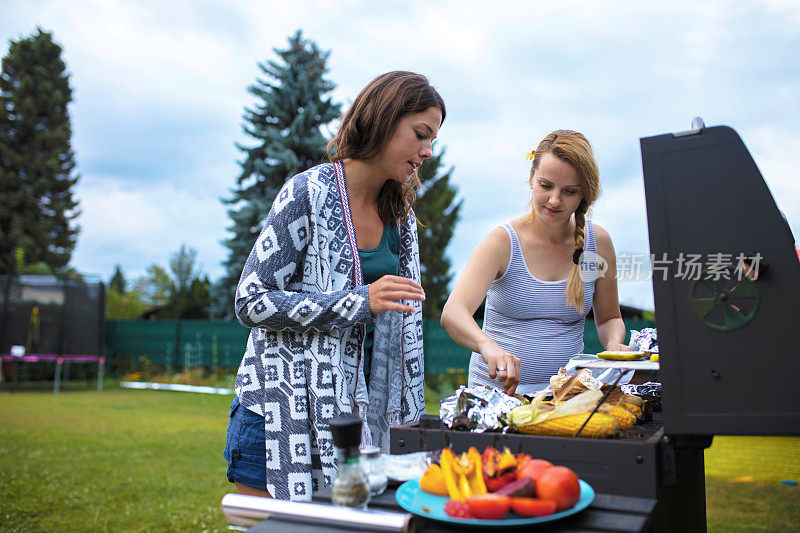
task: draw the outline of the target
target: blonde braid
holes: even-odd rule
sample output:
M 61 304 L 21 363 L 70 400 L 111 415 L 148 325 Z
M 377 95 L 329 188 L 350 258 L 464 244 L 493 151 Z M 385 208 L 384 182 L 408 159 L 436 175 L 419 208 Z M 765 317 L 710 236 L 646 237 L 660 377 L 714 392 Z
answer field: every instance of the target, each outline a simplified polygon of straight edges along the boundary
M 583 311 L 584 287 L 579 264 L 575 264 L 570 271 L 567 282 L 566 293 L 567 303 L 573 305 L 581 314 Z M 586 204 L 583 200 L 575 213 L 575 223 L 574 238 L 576 250 L 583 249 L 585 242 L 585 226 L 586 222 L 585 215 L 587 208 Z

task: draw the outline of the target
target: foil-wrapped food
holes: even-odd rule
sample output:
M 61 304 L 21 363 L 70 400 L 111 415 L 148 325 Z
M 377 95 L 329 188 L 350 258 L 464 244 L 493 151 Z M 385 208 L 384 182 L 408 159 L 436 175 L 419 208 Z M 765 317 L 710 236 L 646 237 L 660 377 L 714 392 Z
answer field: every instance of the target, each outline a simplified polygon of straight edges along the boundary
M 507 395 L 503 391 L 485 386 L 468 387 L 463 385 L 456 390 L 454 395 L 446 398 L 440 402 L 440 418 L 445 425 L 452 429 L 479 432 L 490 430 L 502 430 L 507 429 L 505 423 L 501 421 L 501 416 L 524 403 L 519 398 Z
M 651 353 L 659 353 L 657 334 L 656 328 L 645 328 L 639 331 L 631 330 L 631 340 L 629 346 L 630 350 L 637 351 L 641 351 Z
M 652 406 L 653 411 L 661 411 L 662 408 L 661 383 L 655 382 L 647 382 L 642 384 L 629 384 L 621 385 L 620 387 L 625 394 L 630 394 L 638 396 L 645 400 L 649 400 Z

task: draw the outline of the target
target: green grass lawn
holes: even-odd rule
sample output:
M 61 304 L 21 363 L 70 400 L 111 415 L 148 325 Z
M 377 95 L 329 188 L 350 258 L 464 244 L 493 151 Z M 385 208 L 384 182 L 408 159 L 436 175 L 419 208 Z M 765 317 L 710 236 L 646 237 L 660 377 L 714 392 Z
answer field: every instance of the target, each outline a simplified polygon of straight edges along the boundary
M 220 511 L 220 500 L 232 487 L 225 477 L 226 464 L 222 456 L 230 397 L 163 391 L 143 391 L 112 388 L 103 392 L 65 392 L 56 396 L 45 391 L 33 392 L 0 393 L 0 531 L 223 531 L 227 523 Z
M 227 524 L 219 509 L 222 496 L 233 489 L 225 478 L 226 464 L 222 456 L 230 397 L 177 392 L 119 389 L 109 382 L 104 393 L 66 386 L 66 391 L 55 397 L 44 384 L 37 391 L 0 392 L 0 531 L 225 531 Z M 717 437 L 707 455 L 707 472 L 719 477 L 707 477 L 707 503 L 709 531 L 799 531 L 800 487 L 780 486 L 779 479 L 798 479 L 800 438 Z M 755 483 L 728 483 L 727 478 L 753 475 Z

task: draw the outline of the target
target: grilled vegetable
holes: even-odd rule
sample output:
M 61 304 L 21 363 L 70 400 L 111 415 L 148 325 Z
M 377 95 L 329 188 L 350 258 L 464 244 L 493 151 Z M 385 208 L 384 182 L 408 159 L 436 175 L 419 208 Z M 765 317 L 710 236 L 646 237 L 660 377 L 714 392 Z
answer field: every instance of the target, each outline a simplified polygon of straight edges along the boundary
M 512 497 L 511 502 L 512 509 L 517 515 L 525 517 L 539 517 L 551 515 L 555 512 L 557 505 L 556 501 L 546 500 L 528 497 Z
M 504 517 L 509 511 L 511 504 L 511 498 L 507 496 L 492 494 L 485 494 L 483 495 L 476 495 L 466 498 L 466 502 L 469 506 L 472 513 L 476 518 L 483 519 L 499 519 Z
M 531 434 L 573 437 L 589 416 L 589 412 L 555 418 L 550 418 L 542 422 L 535 424 L 521 426 L 517 428 L 520 432 Z M 591 417 L 586 425 L 580 433 L 581 436 L 590 437 L 606 437 L 611 436 L 617 431 L 617 427 L 614 418 L 606 414 L 598 412 L 591 416 Z
M 629 361 L 633 361 L 641 359 L 645 355 L 643 352 L 627 351 L 606 351 L 597 353 L 597 357 L 608 360 Z
M 447 492 L 451 499 L 463 502 L 468 496 L 484 494 L 487 492 L 483 477 L 479 452 L 473 446 L 468 453 L 463 453 L 457 458 L 449 448 L 442 450 L 440 461 L 443 476 Z
M 488 492 L 496 492 L 511 483 L 517 480 L 517 475 L 514 471 L 510 471 L 495 477 L 486 477 L 484 473 L 484 481 Z
M 514 481 L 494 492 L 497 494 L 515 497 L 535 497 L 535 484 L 532 478 L 528 477 L 525 477 Z
M 482 456 L 482 465 L 484 474 L 489 478 L 493 478 L 501 475 L 508 471 L 513 470 L 517 465 L 517 459 L 515 455 L 511 453 L 509 449 L 505 447 L 502 453 L 490 446 L 486 448 Z
M 621 429 L 630 429 L 636 422 L 636 416 L 625 408 L 619 405 L 602 404 L 599 409 L 599 411 L 613 417 L 617 425 Z
M 438 464 L 430 464 L 419 481 L 420 488 L 426 492 L 433 494 L 445 496 L 449 496 L 449 494 L 442 469 Z
M 441 451 L 440 462 L 443 476 L 446 488 L 450 498 L 456 501 L 463 502 L 466 496 L 467 495 L 462 494 L 459 484 L 458 476 L 454 470 L 454 466 L 456 459 L 453 453 L 449 448 L 446 448 Z
M 445 503 L 444 510 L 447 515 L 456 518 L 471 519 L 475 518 L 470 508 L 466 503 L 450 499 Z
M 573 471 L 566 467 L 560 466 L 555 466 L 547 471 L 536 483 L 537 497 L 547 500 L 555 501 L 557 511 L 562 511 L 571 508 L 579 500 L 580 494 L 580 489 L 579 480 L 577 476 Z
M 545 471 L 553 466 L 551 462 L 541 459 L 529 459 L 517 469 L 517 479 L 530 478 L 535 482 Z
M 641 408 L 643 404 L 643 399 L 639 396 L 628 394 L 624 394 L 620 396 L 620 401 L 625 403 L 632 404 Z
M 475 447 L 470 447 L 466 455 L 470 466 L 470 471 L 468 474 L 468 480 L 472 494 L 487 494 L 487 489 L 484 480 L 482 465 L 481 455 Z
M 610 405 L 613 405 L 624 409 L 629 412 L 637 419 L 641 420 L 643 415 L 643 408 L 634 404 L 623 401 L 616 401 L 612 402 L 606 402 Z

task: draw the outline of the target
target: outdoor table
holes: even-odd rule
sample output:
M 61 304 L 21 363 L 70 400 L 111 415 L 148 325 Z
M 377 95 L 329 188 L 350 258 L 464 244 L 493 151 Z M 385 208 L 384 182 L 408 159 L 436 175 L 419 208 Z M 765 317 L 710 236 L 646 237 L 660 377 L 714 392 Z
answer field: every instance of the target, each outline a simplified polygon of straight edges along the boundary
M 36 363 L 37 362 L 56 362 L 56 367 L 54 385 L 54 394 L 59 393 L 60 389 L 61 376 L 64 363 L 98 363 L 98 381 L 97 390 L 102 392 L 103 386 L 103 372 L 105 357 L 94 355 L 68 355 L 46 354 L 29 354 L 21 356 L 16 356 L 8 354 L 0 354 L 0 362 L 5 361 L 14 363 L 14 389 L 16 388 L 17 378 L 17 373 L 16 364 L 20 362 Z
M 596 494 L 594 501 L 588 508 L 572 516 L 530 527 L 549 532 L 606 532 L 611 531 L 637 533 L 651 531 L 652 525 L 652 516 L 656 503 L 655 499 L 600 494 Z M 271 516 L 246 530 L 252 533 L 280 532 L 295 533 L 340 532 L 348 529 L 320 524 L 313 524 L 289 517 Z M 415 521 L 416 531 L 422 533 L 439 533 L 459 531 L 476 531 L 475 527 L 466 528 L 417 516 Z M 395 497 L 396 487 L 390 487 L 381 495 L 372 497 L 369 504 L 370 509 L 399 512 L 405 512 L 397 503 Z M 319 491 L 312 500 L 317 503 L 330 503 L 330 488 Z M 495 528 L 499 531 L 509 528 Z

